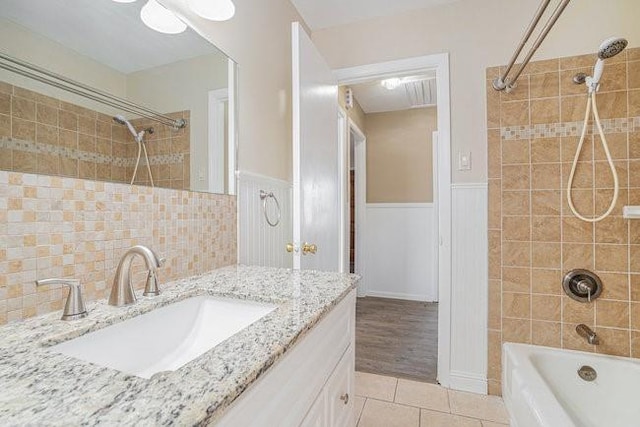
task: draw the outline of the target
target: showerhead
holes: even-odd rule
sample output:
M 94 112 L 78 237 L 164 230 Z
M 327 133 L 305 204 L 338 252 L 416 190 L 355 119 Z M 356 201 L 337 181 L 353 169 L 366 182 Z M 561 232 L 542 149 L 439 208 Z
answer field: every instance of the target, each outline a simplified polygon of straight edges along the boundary
M 117 115 L 113 117 L 113 119 L 116 123 L 123 125 L 125 125 L 133 136 L 136 141 L 138 141 L 139 136 L 137 132 L 133 126 L 124 116 L 120 115 Z
M 628 43 L 626 39 L 619 37 L 612 37 L 604 41 L 603 41 L 599 48 L 598 53 L 598 58 L 602 60 L 608 59 L 615 56 L 621 52 L 625 49 Z
M 586 81 L 589 92 L 590 93 L 597 91 L 604 69 L 604 61 L 615 56 L 624 50 L 628 43 L 626 39 L 619 37 L 611 37 L 602 42 L 598 50 L 598 59 L 594 67 L 593 77 L 587 77 Z

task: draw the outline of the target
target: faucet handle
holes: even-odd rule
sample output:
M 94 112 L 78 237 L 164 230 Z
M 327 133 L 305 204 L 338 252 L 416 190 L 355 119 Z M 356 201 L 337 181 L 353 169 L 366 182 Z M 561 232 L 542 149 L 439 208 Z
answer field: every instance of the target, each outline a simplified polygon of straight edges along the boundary
M 69 292 L 61 319 L 64 320 L 74 320 L 86 317 L 88 313 L 87 313 L 82 294 L 82 288 L 79 280 L 73 279 L 67 279 L 52 278 L 48 279 L 36 280 L 36 285 L 39 286 L 59 284 L 69 287 Z

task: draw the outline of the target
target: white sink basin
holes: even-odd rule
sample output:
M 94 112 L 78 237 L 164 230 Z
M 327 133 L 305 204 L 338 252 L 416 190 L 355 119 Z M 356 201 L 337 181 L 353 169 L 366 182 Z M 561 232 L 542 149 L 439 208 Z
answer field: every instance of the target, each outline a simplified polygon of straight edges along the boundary
M 144 378 L 149 378 L 157 372 L 176 370 L 245 328 L 274 310 L 276 306 L 268 304 L 239 300 L 218 298 L 207 296 L 200 296 L 191 298 L 169 305 L 66 342 L 50 347 L 53 351 Z

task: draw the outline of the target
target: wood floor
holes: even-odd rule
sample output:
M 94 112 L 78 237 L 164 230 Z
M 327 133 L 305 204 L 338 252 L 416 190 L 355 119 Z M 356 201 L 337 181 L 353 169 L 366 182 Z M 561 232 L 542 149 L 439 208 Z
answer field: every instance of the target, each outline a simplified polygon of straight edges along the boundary
M 357 299 L 356 312 L 356 370 L 358 371 L 436 383 L 437 346 L 437 316 L 438 304 L 412 301 L 368 297 Z

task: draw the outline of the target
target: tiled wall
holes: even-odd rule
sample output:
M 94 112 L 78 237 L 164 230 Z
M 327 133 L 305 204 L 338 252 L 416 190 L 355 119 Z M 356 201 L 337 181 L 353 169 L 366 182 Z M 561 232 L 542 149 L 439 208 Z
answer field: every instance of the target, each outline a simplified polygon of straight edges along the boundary
M 62 309 L 66 293 L 58 286 L 36 288 L 34 280 L 54 277 L 75 278 L 82 281 L 86 301 L 108 297 L 118 260 L 126 249 L 136 244 L 146 244 L 168 261 L 157 271 L 160 283 L 205 272 L 212 269 L 236 263 L 236 198 L 229 196 L 92 181 L 12 172 L 0 171 L 0 324 Z M 137 259 L 136 288 L 145 287 L 141 260 Z
M 0 81 L 0 170 L 73 177 L 114 182 L 130 182 L 137 156 L 137 146 L 126 127 L 118 124 L 108 115 Z M 145 137 L 155 185 L 165 188 L 189 189 L 190 143 L 190 126 L 176 131 L 162 125 L 140 119 L 132 121 L 140 129 L 153 126 L 155 132 Z M 148 174 L 143 156 L 135 183 L 149 184 Z M 189 119 L 189 111 L 167 114 L 173 117 Z
M 518 342 L 626 356 L 640 357 L 640 221 L 624 220 L 621 215 L 623 205 L 640 205 L 640 49 L 629 49 L 607 61 L 598 100 L 598 105 L 621 184 L 620 197 L 612 216 L 595 224 L 580 221 L 572 215 L 566 202 L 566 184 L 578 141 L 586 106 L 586 87 L 573 84 L 572 77 L 579 72 L 590 74 L 596 59 L 594 55 L 562 58 L 531 63 L 513 93 L 497 92 L 491 88 L 491 80 L 500 73 L 498 67 L 487 69 L 487 99 L 489 179 L 489 389 L 492 394 L 500 394 L 500 350 L 502 342 Z M 583 214 L 592 215 L 606 211 L 613 192 L 613 183 L 599 137 L 590 133 L 582 153 L 574 184 L 574 202 Z M 595 271 L 604 281 L 604 291 L 600 299 L 592 303 L 578 303 L 564 294 L 561 281 L 564 274 L 575 267 Z M 575 333 L 575 325 L 583 322 L 593 328 L 601 338 L 601 346 L 589 345 Z

